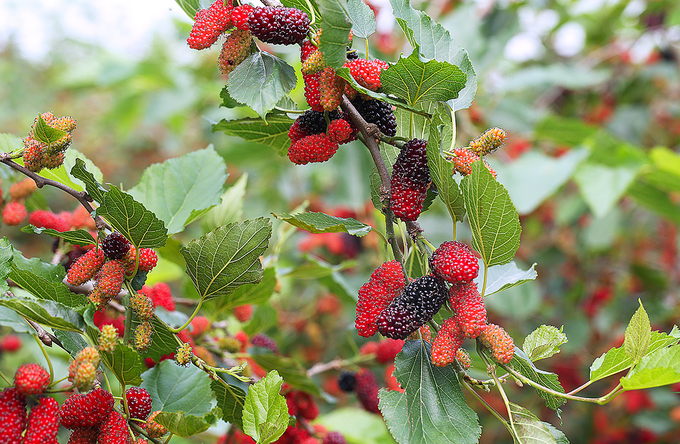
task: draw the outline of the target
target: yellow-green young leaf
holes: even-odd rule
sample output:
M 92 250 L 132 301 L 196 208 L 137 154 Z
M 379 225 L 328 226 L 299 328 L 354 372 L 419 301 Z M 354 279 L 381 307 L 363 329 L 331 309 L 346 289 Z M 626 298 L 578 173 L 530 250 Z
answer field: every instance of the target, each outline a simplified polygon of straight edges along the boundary
M 632 360 L 635 365 L 646 353 L 650 345 L 651 333 L 651 327 L 649 318 L 640 300 L 639 302 L 640 306 L 631 319 L 625 333 L 625 337 L 623 346 L 627 354 Z
M 162 412 L 157 415 L 154 420 L 158 423 L 164 426 L 172 433 L 181 437 L 189 437 L 203 432 L 217 423 L 222 414 L 219 407 L 215 407 L 211 411 L 200 416 L 190 415 L 180 411 L 171 413 L 167 412 Z
M 354 37 L 359 37 L 365 39 L 376 32 L 376 24 L 375 15 L 372 9 L 365 3 L 361 0 L 347 0 L 348 16 L 352 23 L 352 30 Z
M 86 325 L 82 315 L 76 311 L 60 303 L 48 300 L 38 300 L 26 298 L 18 296 L 10 297 L 6 295 L 0 295 L 0 305 L 9 308 L 25 318 L 30 319 L 37 323 L 47 327 L 78 332 L 82 331 Z
M 519 245 L 521 230 L 518 214 L 504 186 L 496 181 L 484 164 L 481 159 L 473 164 L 471 174 L 463 178 L 461 185 L 467 213 L 472 231 L 472 247 L 479 252 L 487 267 L 506 264 L 512 260 Z
M 677 344 L 670 347 L 661 348 L 643 357 L 638 364 L 634 366 L 630 373 L 620 380 L 622 387 L 627 390 L 643 389 L 667 385 L 671 385 L 680 382 L 680 345 Z
M 522 346 L 523 351 L 527 354 L 531 361 L 548 358 L 560 352 L 559 347 L 568 341 L 566 335 L 562 332 L 563 326 L 558 330 L 555 326 L 542 325 L 526 337 Z
M 78 157 L 70 171 L 71 176 L 81 181 L 85 184 L 85 189 L 90 196 L 98 203 L 102 203 L 107 192 L 93 173 L 87 169 L 87 163 Z
M 486 282 L 486 288 L 484 292 L 485 297 L 491 295 L 536 279 L 537 273 L 534 268 L 536 266 L 536 262 L 526 271 L 519 268 L 515 262 L 513 261 L 507 264 L 489 267 L 487 271 Z M 480 290 L 483 286 L 484 276 L 481 272 L 475 280 Z
M 346 49 L 349 43 L 349 33 L 352 27 L 351 23 L 348 16 L 346 0 L 319 0 L 318 3 L 322 16 L 320 25 L 322 30 L 319 43 L 319 49 L 323 54 L 327 65 L 336 69 L 342 67 L 346 60 Z
M 40 234 L 46 234 L 50 236 L 64 239 L 67 242 L 74 245 L 84 246 L 96 243 L 96 241 L 88 231 L 81 229 L 70 231 L 60 232 L 56 230 L 48 228 L 40 228 L 29 224 L 29 225 L 23 227 L 21 231 L 25 233 Z
M 559 381 L 558 376 L 554 373 L 541 370 L 536 367 L 523 350 L 515 346 L 515 353 L 513 358 L 508 365 L 529 379 L 553 390 L 564 393 L 564 390 Z M 538 389 L 536 391 L 539 396 L 545 400 L 546 406 L 554 410 L 559 413 L 560 411 L 559 407 L 566 402 L 566 399 L 559 397 Z
M 187 414 L 201 415 L 211 411 L 211 398 L 210 379 L 206 373 L 192 365 L 185 367 L 176 365 L 173 360 L 168 359 L 161 362 L 141 375 L 144 381 L 140 386 L 149 392 L 153 403 L 153 411 L 161 410 L 165 412 L 174 412 L 181 411 Z
M 294 121 L 285 115 L 268 115 L 266 122 L 259 118 L 246 118 L 235 120 L 223 120 L 213 125 L 212 132 L 221 131 L 228 135 L 240 137 L 246 141 L 259 143 L 271 147 L 281 156 L 286 156 L 290 143 L 288 132 Z
M 392 94 L 403 99 L 412 106 L 422 102 L 429 102 L 446 101 L 456 98 L 465 85 L 466 76 L 458 67 L 446 62 L 440 62 L 434 59 L 424 63 L 419 57 L 415 50 L 407 59 L 402 56 L 399 61 L 388 69 L 381 72 L 380 78 L 383 92 L 387 94 Z
M 111 370 L 122 385 L 138 385 L 142 383 L 141 373 L 147 368 L 143 364 L 139 353 L 129 345 L 124 345 L 119 343 L 112 353 L 100 353 L 102 359 Z
M 552 432 L 545 423 L 528 410 L 514 403 L 509 403 L 510 407 L 510 412 L 513 418 L 514 425 L 514 429 L 517 433 L 516 436 L 508 426 L 518 443 L 547 444 L 558 444 Z
M 261 380 L 250 386 L 245 399 L 242 419 L 244 432 L 256 440 L 257 444 L 268 444 L 277 440 L 285 431 L 288 426 L 289 418 L 288 410 L 285 398 L 279 393 L 284 380 L 279 375 L 276 370 L 272 370 Z
M 232 385 L 219 381 L 212 381 L 210 386 L 217 400 L 217 406 L 222 410 L 222 419 L 227 422 L 235 424 L 242 429 L 243 426 L 242 418 L 246 395 L 245 391 L 238 386 Z
M 370 226 L 351 218 L 341 218 L 318 212 L 307 212 L 303 213 L 293 214 L 283 213 L 280 215 L 272 214 L 277 218 L 283 220 L 296 227 L 304 229 L 312 233 L 335 233 L 344 232 L 354 236 L 361 237 L 372 231 Z
M 431 363 L 430 344 L 419 340 L 406 341 L 402 350 L 396 357 L 394 375 L 401 386 L 405 389 L 403 393 L 381 389 L 379 393 L 379 408 L 392 435 L 399 444 L 473 444 L 478 442 L 481 430 L 476 413 L 468 406 L 455 373 L 450 366 L 445 368 L 435 366 Z
M 52 143 L 57 141 L 67 134 L 67 132 L 50 126 L 45 122 L 40 114 L 39 114 L 35 125 L 33 129 L 33 138 L 48 145 Z
M 259 218 L 220 227 L 191 242 L 180 250 L 186 261 L 186 271 L 192 280 L 199 295 L 203 300 L 232 294 L 241 285 L 260 282 L 263 271 L 259 257 L 267 248 L 272 229 L 270 220 L 263 218 Z
M 84 182 L 78 179 L 69 173 L 75 165 L 77 160 L 82 161 L 87 170 L 91 172 L 95 180 L 101 182 L 103 179 L 103 175 L 100 169 L 89 159 L 83 154 L 72 147 L 70 147 L 65 153 L 64 163 L 59 167 L 55 169 L 43 169 L 39 174 L 46 178 L 51 179 L 68 186 L 78 191 L 84 190 Z
M 276 371 L 285 379 L 286 383 L 295 388 L 317 396 L 321 396 L 321 392 L 317 384 L 307 375 L 306 371 L 298 361 L 292 358 L 282 356 L 269 352 L 258 353 L 254 352 L 252 355 L 253 360 L 261 367 L 267 371 Z

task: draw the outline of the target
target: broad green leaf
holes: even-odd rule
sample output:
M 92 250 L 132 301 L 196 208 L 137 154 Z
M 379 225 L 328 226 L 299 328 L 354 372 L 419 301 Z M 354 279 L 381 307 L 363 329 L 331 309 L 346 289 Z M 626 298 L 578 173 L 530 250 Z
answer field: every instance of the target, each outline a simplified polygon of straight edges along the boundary
M 0 326 L 8 327 L 12 329 L 15 333 L 33 333 L 35 330 L 29 326 L 25 320 L 17 313 L 9 308 L 0 305 Z
M 202 299 L 210 299 L 215 297 L 231 295 L 240 285 L 258 282 L 262 279 L 263 272 L 259 257 L 267 247 L 272 230 L 270 221 L 264 217 L 239 223 L 235 223 L 220 227 L 191 242 L 180 250 L 187 263 L 186 271 L 192 280 L 199 295 Z
M 190 219 L 192 212 L 204 210 L 219 203 L 224 184 L 228 176 L 224 160 L 211 145 L 204 149 L 195 151 L 178 158 L 169 159 L 162 163 L 149 166 L 144 172 L 138 184 L 128 191 L 130 195 L 164 222 L 168 234 L 172 234 L 182 231 Z
M 652 161 L 659 169 L 680 177 L 680 155 L 666 147 L 655 147 L 650 151 L 649 156 Z
M 84 246 L 94 244 L 97 242 L 88 231 L 81 229 L 73 231 L 60 232 L 53 229 L 36 227 L 32 225 L 24 226 L 21 231 L 26 233 L 41 234 L 46 234 L 53 237 L 58 237 L 63 239 L 67 242 L 74 245 Z
M 242 418 L 246 394 L 244 390 L 237 386 L 228 384 L 224 382 L 212 381 L 210 386 L 217 400 L 217 406 L 222 410 L 222 419 L 226 422 L 235 424 L 239 427 L 243 427 Z
M 59 140 L 67 134 L 67 132 L 53 127 L 48 125 L 44 120 L 40 114 L 39 114 L 36 122 L 33 128 L 33 138 L 43 143 L 48 145 Z
M 41 300 L 51 300 L 69 307 L 78 307 L 87 305 L 88 301 L 87 296 L 82 294 L 77 294 L 70 291 L 69 287 L 60 281 L 56 282 L 53 280 L 35 274 L 35 268 L 25 265 L 32 265 L 33 260 L 22 262 L 15 260 L 12 265 L 12 271 L 9 276 L 16 284 Z
M 70 147 L 65 153 L 64 163 L 59 167 L 55 169 L 43 169 L 39 174 L 47 179 L 51 179 L 68 186 L 78 191 L 83 191 L 86 184 L 69 173 L 72 169 L 78 158 L 83 162 L 87 171 L 91 171 L 96 181 L 103 181 L 103 176 L 101 170 L 90 160 L 83 154 L 72 147 Z
M 103 360 L 111 370 L 122 385 L 133 385 L 137 386 L 142 383 L 141 375 L 146 368 L 143 364 L 139 353 L 129 345 L 124 345 L 119 343 L 112 353 L 101 352 L 100 355 Z
M 294 7 L 303 11 L 307 13 L 311 22 L 312 16 L 312 11 L 310 8 L 310 3 L 312 7 L 314 12 L 314 17 L 318 19 L 321 15 L 319 8 L 315 0 L 282 0 L 282 4 L 287 7 Z
M 554 435 L 546 425 L 541 420 L 528 410 L 514 403 L 509 403 L 510 407 L 510 414 L 513 416 L 514 428 L 517 433 L 515 437 L 520 444 L 528 443 L 537 444 L 557 444 Z
M 199 0 L 175 0 L 182 10 L 193 20 L 195 17 L 196 13 L 200 8 L 200 4 Z
M 278 323 L 278 313 L 276 309 L 270 305 L 262 305 L 257 307 L 250 320 L 243 328 L 243 330 L 250 338 L 261 332 L 263 332 L 272 327 L 275 327 Z
M 218 312 L 224 310 L 241 305 L 248 304 L 262 304 L 268 301 L 273 294 L 276 286 L 276 272 L 274 268 L 267 268 L 264 271 L 260 282 L 247 284 L 239 286 L 228 298 L 221 298 L 216 301 L 216 308 Z
M 288 426 L 289 418 L 288 410 L 285 398 L 280 393 L 283 380 L 276 371 L 272 370 L 261 380 L 251 385 L 245 398 L 242 420 L 244 432 L 256 440 L 257 444 L 268 444 L 277 440 L 284 432 Z
M 48 327 L 70 331 L 81 332 L 85 327 L 85 322 L 82 316 L 74 310 L 60 303 L 48 300 L 36 300 L 17 296 L 11 297 L 4 295 L 0 295 L 0 305 L 9 308 L 25 318 L 30 319 L 39 324 Z
M 556 374 L 538 369 L 524 352 L 515 346 L 515 353 L 513 358 L 508 365 L 529 379 L 555 391 L 564 392 L 564 390 L 560 383 Z M 566 399 L 552 395 L 552 394 L 537 389 L 536 391 L 541 398 L 545 400 L 546 406 L 554 410 L 559 414 L 560 410 L 559 408 L 562 404 L 566 403 Z
M 56 329 L 54 331 L 55 335 L 60 341 L 71 357 L 75 357 L 78 352 L 90 345 L 83 334 L 75 332 Z
M 556 428 L 551 424 L 543 421 L 542 423 L 551 433 L 557 444 L 569 444 L 569 440 L 567 438 L 564 433 Z
M 677 225 L 680 225 L 680 208 L 670 194 L 645 181 L 638 180 L 631 185 L 627 194 L 632 197 L 639 204 L 672 221 Z
M 259 353 L 259 350 L 254 350 L 252 354 L 253 360 L 266 371 L 276 371 L 285 379 L 286 383 L 295 388 L 319 397 L 321 392 L 318 386 L 307 374 L 305 370 L 299 362 L 295 359 L 278 355 L 268 352 Z
M 5 246 L 9 246 L 11 250 L 4 249 L 4 255 L 12 253 L 12 259 L 11 266 L 13 270 L 18 269 L 30 272 L 41 278 L 54 283 L 61 283 L 66 275 L 66 271 L 62 265 L 46 263 L 36 257 L 28 259 L 23 256 L 20 251 L 14 249 L 6 238 L 0 239 L 0 247 Z
M 595 381 L 600 380 L 632 367 L 633 362 L 626 352 L 624 347 L 615 347 L 604 353 L 593 362 L 590 367 L 590 380 Z M 678 342 L 678 338 L 670 336 L 665 333 L 656 331 L 652 331 L 651 333 L 649 346 L 647 350 L 647 355 L 659 349 Z
M 345 438 L 349 444 L 393 444 L 394 440 L 390 435 L 381 416 L 369 412 L 359 407 L 344 407 L 335 409 L 327 413 L 319 415 L 314 422 L 325 426 L 328 430 L 340 432 Z
M 206 373 L 192 365 L 184 367 L 175 364 L 173 360 L 167 359 L 141 374 L 144 381 L 140 386 L 146 389 L 149 393 L 153 402 L 153 411 L 160 410 L 167 412 L 176 412 L 181 411 L 188 414 L 201 415 L 211 410 L 211 398 L 210 379 Z
M 535 262 L 528 270 L 521 270 L 513 260 L 506 264 L 489 267 L 487 271 L 487 278 L 486 289 L 484 293 L 485 297 L 520 285 L 536 279 L 537 273 L 534 268 L 536 266 Z M 482 271 L 475 280 L 480 289 L 483 287 L 484 275 Z M 481 263 L 480 270 L 484 270 Z
M 162 412 L 157 415 L 154 420 L 158 423 L 164 426 L 172 433 L 181 437 L 188 437 L 207 431 L 211 426 L 215 425 L 222 415 L 219 407 L 215 407 L 211 411 L 200 416 L 186 414 L 185 412 Z
M 458 67 L 446 62 L 441 62 L 434 59 L 424 63 L 420 58 L 415 50 L 408 58 L 400 57 L 397 63 L 391 66 L 380 74 L 382 92 L 394 95 L 403 99 L 412 106 L 422 102 L 429 102 L 446 101 L 456 98 L 465 85 L 466 76 Z
M 585 140 L 594 135 L 597 131 L 599 127 L 586 124 L 581 119 L 560 117 L 552 114 L 550 114 L 536 126 L 535 133 L 535 137 L 539 140 L 551 140 L 560 144 L 571 146 L 577 146 L 583 144 Z
M 441 368 L 431 364 L 430 344 L 419 340 L 410 340 L 405 343 L 403 349 L 396 357 L 394 375 L 401 386 L 405 389 L 404 393 L 382 389 L 379 393 L 379 406 L 386 423 L 392 435 L 399 444 L 434 444 L 453 443 L 458 444 L 477 443 L 482 430 L 476 414 L 467 404 L 456 375 L 450 368 Z
M 294 226 L 308 231 L 312 233 L 338 233 L 342 232 L 359 237 L 366 235 L 372 230 L 370 226 L 351 218 L 341 218 L 318 212 L 305 212 L 291 215 L 287 213 L 278 214 L 272 214 L 277 218 L 285 221 Z
M 207 232 L 220 226 L 235 222 L 241 221 L 243 217 L 243 208 L 247 182 L 248 178 L 248 174 L 244 173 L 235 183 L 222 194 L 220 203 L 208 211 L 203 219 L 202 223 Z
M 563 327 L 558 330 L 555 326 L 541 325 L 526 337 L 521 348 L 527 355 L 531 361 L 548 358 L 560 352 L 559 347 L 569 341 L 566 336 L 562 331 Z
M 12 152 L 23 148 L 24 144 L 22 139 L 12 134 L 4 133 L 0 133 L 0 152 Z
M 651 325 L 647 314 L 640 300 L 639 302 L 640 306 L 631 319 L 626 329 L 624 342 L 623 346 L 627 354 L 632 360 L 635 365 L 646 353 L 649 347 L 651 338 Z
M 347 10 L 349 18 L 352 24 L 352 28 L 353 36 L 365 39 L 376 32 L 376 24 L 375 15 L 372 9 L 365 3 L 361 0 L 347 0 Z
M 680 345 L 677 344 L 670 347 L 665 347 L 658 349 L 642 358 L 638 364 L 634 366 L 630 373 L 621 379 L 620 381 L 624 389 L 629 390 L 643 389 L 675 384 L 680 382 Z
M 349 21 L 348 6 L 346 0 L 319 0 L 318 3 L 322 17 L 320 25 L 323 31 L 320 36 L 319 49 L 323 54 L 327 65 L 335 69 L 342 67 L 346 60 L 346 49 L 349 44 L 349 33 L 353 24 Z
M 472 233 L 472 247 L 480 253 L 486 267 L 505 264 L 511 261 L 519 245 L 521 229 L 517 212 L 505 188 L 499 182 L 495 180 L 482 161 L 480 160 L 473 164 L 471 174 L 463 178 L 461 186 Z
M 498 163 L 490 159 L 491 164 L 498 174 L 498 178 L 505 186 L 520 215 L 529 214 L 570 179 L 577 167 L 589 154 L 587 149 L 575 149 L 558 158 L 553 158 L 538 152 L 530 151 L 508 165 Z M 541 184 L 540 188 L 535 184 Z
M 101 204 L 104 200 L 104 196 L 107 194 L 107 190 L 103 188 L 101 184 L 97 179 L 94 174 L 87 169 L 87 164 L 84 160 L 77 158 L 74 165 L 70 171 L 70 175 L 81 181 L 85 184 L 85 189 L 90 196 L 97 202 Z
M 109 191 L 105 195 L 100 207 L 95 211 L 110 223 L 113 228 L 122 234 L 138 248 L 151 248 L 164 246 L 167 238 L 167 230 L 162 221 L 157 218 L 155 214 L 147 209 L 130 195 L 121 191 L 116 186 L 111 186 Z
M 284 61 L 266 52 L 256 52 L 238 65 L 229 75 L 228 90 L 229 94 L 236 100 L 247 105 L 265 120 L 267 112 L 271 110 L 282 97 L 290 92 L 297 84 L 295 70 Z
M 6 281 L 7 278 L 12 269 L 12 262 L 14 254 L 14 248 L 5 237 L 4 239 L 0 239 L 0 294 L 3 294 L 10 289 Z
M 228 135 L 240 137 L 246 141 L 259 143 L 271 147 L 281 156 L 286 156 L 290 143 L 288 132 L 294 121 L 285 115 L 273 114 L 268 116 L 266 122 L 262 119 L 248 118 L 244 118 L 236 120 L 223 120 L 213 125 L 212 132 L 221 131 Z
M 420 53 L 426 58 L 449 63 L 459 67 L 466 76 L 465 87 L 453 102 L 453 109 L 459 110 L 468 108 L 474 98 L 477 87 L 477 78 L 471 62 L 466 51 L 452 41 L 449 31 L 442 26 L 438 24 L 424 12 L 413 9 L 408 0 L 390 0 L 397 21 L 413 47 L 419 46 Z
M 630 185 L 636 178 L 639 167 L 638 165 L 626 165 L 617 167 L 613 167 L 587 162 L 580 165 L 574 175 L 574 180 L 577 184 L 582 195 L 588 206 L 594 215 L 598 218 L 603 217 L 609 213 L 626 191 Z

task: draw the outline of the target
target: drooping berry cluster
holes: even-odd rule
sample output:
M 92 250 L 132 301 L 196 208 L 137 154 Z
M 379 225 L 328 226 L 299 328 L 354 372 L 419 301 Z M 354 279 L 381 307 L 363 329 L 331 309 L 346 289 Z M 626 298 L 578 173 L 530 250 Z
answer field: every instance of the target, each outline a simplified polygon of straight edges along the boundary
M 335 110 L 330 112 L 326 115 L 322 111 L 307 110 L 307 111 L 297 118 L 288 133 L 291 143 L 288 152 L 288 156 L 293 163 L 300 164 L 306 164 L 312 162 L 323 162 L 329 160 L 336 152 L 340 143 L 346 143 L 356 138 L 356 130 L 349 124 L 344 115 Z M 330 120 L 330 126 L 326 121 L 326 116 Z
M 397 217 L 403 220 L 413 221 L 417 219 L 422 209 L 431 179 L 427 159 L 426 149 L 427 141 L 418 139 L 412 139 L 404 145 L 394 164 L 391 179 L 391 209 Z
M 224 0 L 217 0 L 207 9 L 199 9 L 196 13 L 190 36 L 187 40 L 188 45 L 193 49 L 201 50 L 209 47 L 216 42 L 220 35 L 232 27 L 231 14 L 231 4 L 225 6 Z
M 468 147 L 454 149 L 450 152 L 446 153 L 449 157 L 454 167 L 453 174 L 457 172 L 464 176 L 471 174 L 472 164 L 484 156 L 493 152 L 499 148 L 503 143 L 507 136 L 506 132 L 499 128 L 491 128 L 475 139 L 471 141 Z M 484 159 L 485 165 L 495 179 L 497 174 Z
M 371 276 L 369 282 L 360 287 L 357 305 L 357 311 L 355 325 L 360 336 L 369 337 L 375 334 L 378 330 L 377 320 L 380 315 L 398 295 L 405 286 L 406 282 L 401 265 L 396 261 L 390 261 L 385 263 L 374 271 Z
M 222 74 L 227 75 L 249 56 L 251 52 L 251 44 L 252 34 L 247 30 L 235 29 L 225 40 L 223 44 L 222 49 L 218 58 L 218 66 Z
M 514 341 L 503 328 L 495 324 L 488 324 L 480 335 L 479 340 L 491 353 L 492 358 L 499 363 L 507 364 L 511 361 L 514 355 Z
M 23 158 L 26 168 L 32 171 L 37 172 L 45 168 L 52 169 L 57 168 L 63 164 L 65 157 L 65 151 L 71 143 L 72 137 L 71 133 L 76 127 L 76 122 L 72 117 L 68 116 L 57 118 L 50 112 L 46 112 L 39 116 L 50 128 L 66 132 L 63 136 L 57 140 L 50 143 L 46 143 L 45 139 L 41 140 L 34 133 L 35 126 L 38 124 L 39 118 L 35 119 L 28 136 L 24 140 L 24 149 Z

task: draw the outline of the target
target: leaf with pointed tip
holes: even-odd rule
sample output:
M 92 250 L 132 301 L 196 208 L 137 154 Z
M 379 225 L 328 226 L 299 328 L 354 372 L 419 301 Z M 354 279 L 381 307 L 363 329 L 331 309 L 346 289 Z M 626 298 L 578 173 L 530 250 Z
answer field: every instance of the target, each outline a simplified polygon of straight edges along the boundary
M 215 407 L 211 411 L 199 416 L 187 414 L 181 411 L 175 412 L 160 412 L 154 419 L 154 421 L 166 427 L 172 433 L 181 437 L 189 437 L 204 432 L 217 423 L 222 414 L 219 407 Z
M 312 233 L 338 233 L 342 232 L 359 237 L 366 235 L 372 230 L 370 226 L 351 218 L 341 218 L 318 212 L 306 212 L 292 215 L 284 212 L 280 215 L 272 214 L 277 218 L 285 221 L 294 226 L 308 231 Z
M 70 331 L 81 332 L 85 327 L 85 322 L 82 316 L 74 310 L 60 303 L 49 300 L 36 300 L 17 296 L 11 297 L 4 295 L 0 295 L 0 305 L 9 308 L 24 317 L 44 326 Z
M 219 382 L 220 381 L 212 381 L 210 386 L 217 400 L 217 406 L 222 410 L 222 419 L 227 422 L 236 424 L 238 427 L 243 428 L 242 418 L 246 395 L 244 390 L 237 386 Z
M 639 308 L 634 314 L 626 329 L 623 347 L 628 355 L 632 360 L 635 365 L 646 353 L 649 347 L 651 338 L 651 325 L 647 314 L 640 300 L 639 301 Z
M 675 384 L 680 382 L 680 345 L 676 345 L 671 346 L 658 349 L 641 358 L 638 364 L 634 366 L 630 373 L 620 380 L 622 387 L 626 390 L 636 390 Z
M 0 305 L 0 326 L 8 327 L 12 329 L 15 333 L 33 333 L 35 330 L 29 326 L 25 319 L 12 309 Z
M 53 127 L 48 125 L 44 120 L 40 114 L 39 114 L 36 122 L 33 129 L 33 138 L 43 143 L 48 145 L 59 140 L 67 134 L 67 132 Z
M 522 346 L 523 351 L 527 354 L 531 361 L 548 358 L 560 352 L 559 347 L 568 341 L 566 335 L 562 332 L 563 326 L 558 330 L 555 326 L 541 325 L 526 337 Z
M 291 140 L 288 136 L 288 132 L 294 121 L 285 115 L 272 115 L 267 116 L 266 122 L 259 118 L 245 118 L 234 120 L 222 120 L 212 126 L 212 132 L 221 131 L 228 135 L 240 137 L 246 141 L 259 143 L 271 147 L 281 156 L 286 156 Z
M 173 360 L 167 359 L 142 374 L 143 382 L 140 386 L 148 391 L 153 403 L 152 411 L 176 412 L 181 411 L 187 414 L 201 415 L 211 410 L 211 398 L 210 381 L 206 373 L 192 365 L 185 367 L 176 365 Z
M 70 231 L 60 232 L 50 228 L 40 228 L 29 224 L 20 230 L 25 233 L 30 233 L 39 235 L 44 233 L 50 236 L 65 239 L 63 240 L 73 245 L 84 246 L 93 244 L 97 242 L 88 231 L 81 229 Z
M 97 202 L 101 204 L 103 201 L 107 191 L 95 177 L 94 174 L 87 170 L 86 166 L 87 166 L 86 162 L 79 158 L 75 159 L 75 165 L 71 168 L 70 173 L 71 175 L 85 184 L 85 189 L 90 196 Z
M 244 432 L 256 440 L 258 444 L 269 444 L 277 440 L 284 432 L 288 426 L 289 418 L 288 408 L 285 399 L 280 393 L 283 380 L 276 371 L 272 370 L 262 379 L 255 384 L 251 385 L 245 398 L 242 420 Z
M 376 24 L 375 15 L 372 9 L 365 3 L 361 0 L 347 0 L 347 10 L 349 18 L 352 24 L 352 32 L 355 37 L 366 39 L 371 35 L 376 32 Z
M 517 433 L 515 437 L 518 443 L 545 444 L 557 444 L 555 437 L 550 429 L 541 420 L 528 410 L 514 403 L 509 403 L 510 409 L 510 413 L 513 417 L 514 427 Z
M 142 383 L 141 373 L 147 368 L 143 364 L 139 353 L 129 345 L 124 345 L 119 342 L 113 352 L 108 353 L 104 352 L 100 353 L 101 358 L 111 370 L 122 385 L 138 385 Z
M 74 357 L 83 349 L 90 346 L 90 345 L 85 338 L 85 336 L 81 333 L 56 329 L 54 331 L 55 336 L 59 339 L 64 347 L 68 352 L 71 357 Z
M 262 278 L 263 271 L 259 257 L 267 247 L 272 230 L 271 221 L 264 218 L 260 218 L 239 223 L 234 223 L 218 228 L 191 242 L 180 250 L 187 263 L 186 271 L 192 280 L 199 295 L 202 299 L 210 299 L 215 297 L 231 295 L 241 285 L 259 282 Z
M 515 352 L 513 358 L 508 365 L 529 379 L 553 390 L 565 393 L 556 374 L 538 369 L 524 352 L 515 346 Z M 566 403 L 566 399 L 552 395 L 552 394 L 536 389 L 537 394 L 545 400 L 546 406 L 554 410 L 559 414 L 560 410 L 559 408 L 562 404 Z
M 264 271 L 260 282 L 242 285 L 235 290 L 228 298 L 221 298 L 216 301 L 216 307 L 217 311 L 227 310 L 240 305 L 249 304 L 262 304 L 268 301 L 273 294 L 277 283 L 276 272 L 274 268 L 267 268 Z
M 487 285 L 484 294 L 485 297 L 520 285 L 536 279 L 537 273 L 534 268 L 536 266 L 536 262 L 527 270 L 521 270 L 513 260 L 506 264 L 489 267 L 487 271 Z M 484 276 L 481 272 L 475 280 L 479 288 L 482 288 Z

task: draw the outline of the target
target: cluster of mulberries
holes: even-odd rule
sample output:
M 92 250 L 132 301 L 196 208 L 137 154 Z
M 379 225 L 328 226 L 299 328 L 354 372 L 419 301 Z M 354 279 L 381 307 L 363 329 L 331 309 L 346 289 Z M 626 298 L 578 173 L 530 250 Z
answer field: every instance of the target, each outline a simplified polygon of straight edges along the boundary
M 74 359 L 69 366 L 68 371 L 68 380 L 76 387 L 83 391 L 89 390 L 93 387 L 96 376 L 97 368 L 100 362 L 100 358 L 99 351 L 93 347 L 86 347 L 76 354 Z
M 326 115 L 322 112 L 309 109 L 295 120 L 288 133 L 291 143 L 288 152 L 289 159 L 296 164 L 306 164 L 312 162 L 323 162 L 328 160 L 335 154 L 339 145 L 355 140 L 357 131 L 349 122 L 343 114 L 335 110 Z M 326 122 L 327 117 L 330 123 Z
M 35 183 L 31 178 L 26 178 L 11 185 L 9 192 L 9 200 L 2 206 L 2 193 L 0 188 L 0 207 L 2 207 L 2 222 L 10 226 L 15 226 L 20 224 L 25 220 L 28 215 L 27 210 L 24 204 L 24 200 L 32 195 L 37 188 Z
M 462 148 L 457 148 L 447 153 L 454 167 L 453 174 L 457 172 L 464 176 L 471 174 L 471 168 L 472 164 L 484 156 L 493 152 L 499 148 L 503 143 L 507 136 L 506 132 L 499 128 L 491 128 L 469 143 L 468 147 Z M 486 167 L 495 178 L 498 174 L 485 162 Z
M 24 165 L 31 171 L 37 172 L 45 168 L 52 169 L 57 168 L 63 164 L 65 157 L 65 151 L 71 143 L 72 137 L 71 133 L 76 127 L 76 122 L 72 117 L 68 116 L 57 118 L 51 112 L 47 112 L 40 115 L 43 121 L 50 127 L 54 129 L 63 131 L 66 133 L 59 139 L 48 144 L 35 137 L 34 130 L 35 126 L 38 122 L 38 118 L 35 119 L 28 136 L 24 139 L 24 151 L 23 155 Z
M 427 164 L 427 155 L 426 151 L 427 141 L 418 139 L 412 139 L 404 145 L 394 164 L 391 177 L 391 209 L 397 217 L 403 220 L 413 221 L 417 219 L 420 214 L 431 181 L 429 168 Z
M 400 263 L 395 261 L 385 263 L 374 271 L 371 276 L 368 283 L 362 285 L 359 290 L 359 295 L 357 303 L 357 310 L 355 324 L 360 336 L 369 337 L 375 334 L 378 330 L 377 320 L 380 315 L 400 293 L 406 285 L 405 277 Z

